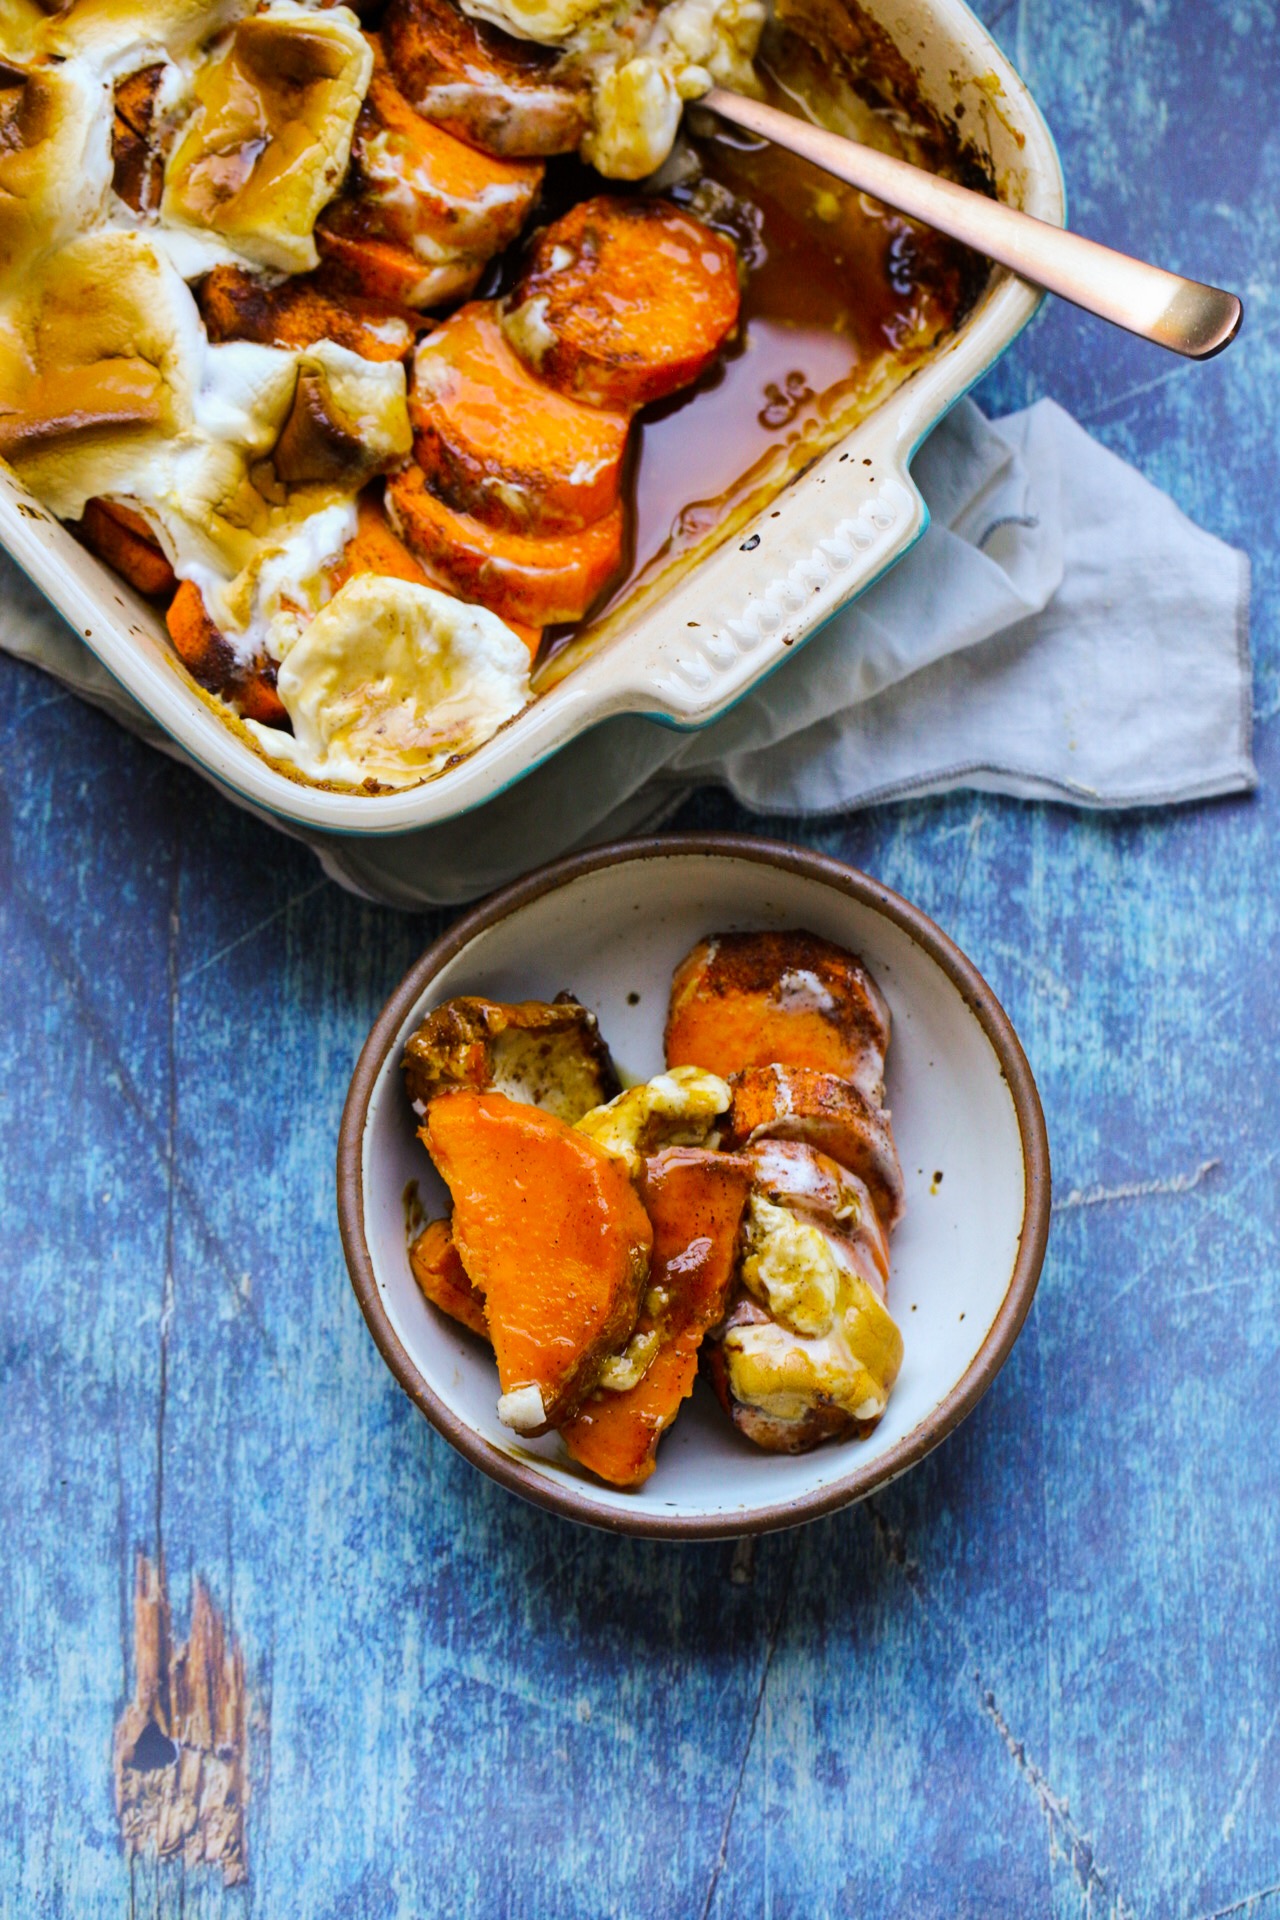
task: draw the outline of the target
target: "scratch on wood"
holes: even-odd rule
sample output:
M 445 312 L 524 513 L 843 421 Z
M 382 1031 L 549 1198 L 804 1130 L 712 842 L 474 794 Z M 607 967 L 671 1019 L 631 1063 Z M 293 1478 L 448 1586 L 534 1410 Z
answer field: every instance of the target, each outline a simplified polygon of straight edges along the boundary
M 243 1655 L 198 1576 L 193 1581 L 190 1637 L 185 1644 L 174 1645 L 163 1557 L 155 1564 L 142 1554 L 137 1557 L 134 1596 L 134 1694 L 116 1724 L 112 1751 L 116 1811 L 132 1874 L 134 1857 L 146 1851 L 159 1862 L 177 1860 L 185 1867 L 208 1865 L 220 1868 L 226 1886 L 247 1881 L 245 1812 L 249 1796 L 246 1680 Z
M 218 948 L 215 952 L 186 970 L 181 977 L 182 984 L 186 984 L 217 964 L 288 914 L 295 907 L 305 903 L 331 884 L 326 877 L 293 895 L 237 937 Z
M 989 815 L 980 809 L 974 816 L 968 829 L 960 870 L 951 907 L 951 914 L 953 918 L 959 908 L 973 854 L 984 827 L 988 823 Z
M 1229 1916 L 1241 1916 L 1250 1915 L 1256 1912 L 1261 1902 L 1280 1896 L 1280 1881 L 1240 1898 L 1226 1906 L 1205 1914 L 1198 1916 L 1198 1920 L 1229 1920 Z
M 1188 362 L 1180 361 L 1155 376 L 1135 384 L 1096 404 L 1075 409 L 1075 417 L 1079 423 L 1086 426 L 1133 400 L 1147 395 L 1175 381 L 1189 370 Z M 1252 329 L 1251 338 L 1254 347 L 1276 330 L 1274 324 Z
M 1049 1834 L 1051 1863 L 1066 1859 L 1091 1911 L 1094 1898 L 1107 1902 L 1108 1920 L 1137 1920 L 1118 1890 L 1112 1890 L 1110 1872 L 1098 1865 L 1090 1837 L 1082 1832 L 1072 1815 L 1067 1798 L 1057 1793 L 1010 1727 L 977 1665 L 969 1669 L 981 1713 L 995 1727 L 1020 1777 L 1029 1785 L 1045 1819 Z M 939 1635 L 958 1640 L 968 1658 L 973 1659 L 973 1647 L 942 1606 L 927 1594 L 920 1566 L 910 1558 L 905 1536 L 890 1523 L 873 1499 L 865 1502 L 878 1543 L 889 1562 L 899 1569 L 926 1621 Z
M 753 1747 L 768 1681 L 790 1595 L 799 1546 L 793 1548 L 777 1610 L 773 1622 L 741 1758 L 723 1824 L 719 1847 L 709 1880 L 700 1920 L 708 1920 L 726 1862 L 730 1837 L 746 1770 Z
M 1040 989 L 1042 993 L 1064 1010 L 1070 1007 L 1072 1000 L 1071 988 L 1047 967 L 1032 960 L 1010 943 L 998 940 L 991 942 L 991 951 L 997 954 Z
M 1253 1787 L 1263 1760 L 1280 1725 L 1280 1705 L 1278 1705 L 1253 1756 L 1221 1825 L 1219 1846 L 1228 1843 L 1233 1835 L 1240 1813 Z
M 108 1023 L 100 1014 L 83 973 L 67 953 L 66 942 L 35 899 L 12 875 L 5 875 L 5 899 L 21 907 L 40 940 L 50 964 L 68 990 L 87 1033 L 99 1049 L 110 1076 L 146 1138 L 149 1147 L 172 1180 L 178 1198 L 204 1242 L 237 1307 L 245 1312 L 269 1355 L 275 1361 L 275 1345 L 231 1259 L 228 1250 L 212 1224 L 194 1185 L 168 1155 L 166 1136 L 148 1106 L 116 1043 Z
M 1142 1286 L 1159 1264 L 1167 1265 L 1173 1254 L 1200 1229 L 1204 1215 L 1197 1215 L 1190 1226 L 1175 1236 L 1172 1242 L 1148 1259 L 1111 1297 L 1112 1306 Z M 1206 1203 L 1206 1210 L 1221 1216 L 1226 1205 L 1235 1200 L 1268 1173 L 1280 1155 L 1280 1147 L 1276 1147 L 1257 1162 L 1223 1195 Z
M 166 1196 L 163 1287 L 159 1323 L 159 1347 L 155 1445 L 156 1463 L 155 1507 L 155 1542 L 157 1554 L 163 1564 L 164 1447 L 168 1392 L 169 1337 L 175 1308 L 175 1207 L 177 1112 L 177 1020 L 178 1002 L 177 957 L 180 932 L 178 905 L 180 894 L 180 859 L 174 859 L 167 948 L 167 1078 L 164 1153 Z
M 979 1695 L 982 1710 L 996 1728 L 1017 1770 L 1031 1788 L 1045 1817 L 1050 1837 L 1051 1857 L 1069 1859 L 1077 1884 L 1091 1902 L 1095 1894 L 1105 1899 L 1109 1897 L 1106 1874 L 1097 1867 L 1091 1840 L 1079 1830 L 1071 1816 L 1068 1800 L 1055 1793 L 1037 1764 L 1027 1755 L 1024 1743 L 1015 1737 L 990 1688 L 986 1687 L 981 1674 L 975 1670 L 971 1677 Z M 1131 1913 L 1118 1893 L 1111 1910 L 1115 1920 L 1123 1920 Z
M 1218 1157 L 1203 1162 L 1192 1172 L 1109 1187 L 1098 1185 L 1082 1189 L 1072 1189 L 1062 1200 L 1053 1202 L 1052 1212 L 1057 1213 L 1087 1207 L 1162 1195 L 1184 1194 L 1195 1190 L 1223 1163 Z

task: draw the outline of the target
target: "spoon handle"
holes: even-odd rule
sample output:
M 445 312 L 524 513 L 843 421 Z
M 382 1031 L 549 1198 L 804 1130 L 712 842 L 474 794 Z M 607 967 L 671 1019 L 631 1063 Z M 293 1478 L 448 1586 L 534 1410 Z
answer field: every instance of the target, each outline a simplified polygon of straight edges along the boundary
M 723 118 L 794 153 L 837 178 L 978 251 L 1039 286 L 1143 338 L 1191 359 L 1206 359 L 1223 350 L 1239 331 L 1244 311 L 1237 296 L 1149 265 L 857 142 L 717 86 L 698 102 Z

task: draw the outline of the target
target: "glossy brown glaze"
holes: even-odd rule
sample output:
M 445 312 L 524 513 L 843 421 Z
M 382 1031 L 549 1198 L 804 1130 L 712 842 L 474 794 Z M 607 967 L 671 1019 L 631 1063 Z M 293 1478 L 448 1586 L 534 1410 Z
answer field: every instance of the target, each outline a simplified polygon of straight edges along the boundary
M 626 574 L 613 585 L 603 613 L 714 534 L 738 503 L 752 496 L 779 455 L 821 450 L 886 376 L 902 378 L 963 318 L 984 277 L 964 249 L 839 184 L 795 157 L 702 117 L 690 145 L 701 175 L 670 195 L 736 242 L 742 269 L 742 303 L 736 336 L 695 385 L 643 411 L 636 421 L 631 490 L 632 555 Z M 937 146 L 898 133 L 885 107 L 885 143 L 938 166 L 946 164 Z M 775 105 L 788 105 L 788 92 L 766 74 L 766 94 Z

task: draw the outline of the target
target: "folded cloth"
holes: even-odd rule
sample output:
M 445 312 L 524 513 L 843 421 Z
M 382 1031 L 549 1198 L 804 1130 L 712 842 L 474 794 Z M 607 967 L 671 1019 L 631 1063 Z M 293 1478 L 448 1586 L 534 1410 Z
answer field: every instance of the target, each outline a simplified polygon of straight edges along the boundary
M 912 553 L 719 722 L 692 733 L 631 716 L 602 723 L 492 802 L 449 823 L 394 838 L 344 839 L 287 828 L 313 846 L 327 874 L 356 892 L 405 907 L 462 902 L 564 852 L 659 824 L 696 784 L 721 783 L 752 811 L 807 816 L 835 814 L 864 804 L 965 787 L 1105 809 L 1189 801 L 1253 787 L 1248 558 L 1191 524 L 1173 502 L 1047 400 L 997 423 L 963 401 L 920 449 L 912 470 L 931 511 L 931 527 Z M 0 647 L 47 670 L 166 750 L 181 755 L 8 562 L 0 573 Z

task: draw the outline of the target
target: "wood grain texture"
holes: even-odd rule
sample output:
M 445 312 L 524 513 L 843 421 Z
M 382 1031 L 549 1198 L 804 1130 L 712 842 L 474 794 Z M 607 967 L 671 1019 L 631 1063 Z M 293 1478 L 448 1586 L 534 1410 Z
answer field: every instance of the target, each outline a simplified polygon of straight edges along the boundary
M 366 908 L 319 879 L 311 860 L 30 671 L 0 660 L 0 956 L 0 1213 L 6 1233 L 0 1316 L 7 1464 L 0 1496 L 0 1914 L 7 1920 L 96 1920 L 128 1914 L 257 1920 L 600 1920 L 960 1916 L 1280 1916 L 1280 1398 L 1276 1390 L 1280 1007 L 1274 985 L 1280 712 L 1280 354 L 1280 13 L 1274 0 L 987 0 L 981 8 L 1033 84 L 1059 138 L 1081 228 L 1246 292 L 1246 335 L 1220 362 L 1192 369 L 1059 307 L 1041 318 L 978 395 L 995 412 L 1049 393 L 1255 562 L 1258 798 L 1108 819 L 966 795 L 810 825 L 750 819 L 714 793 L 690 803 L 680 825 L 751 826 L 849 858 L 916 899 L 976 958 L 1006 1003 L 1038 1073 L 1054 1142 L 1059 1214 L 1029 1330 L 983 1406 L 937 1455 L 868 1506 L 746 1551 L 605 1540 L 527 1508 L 457 1460 L 397 1392 L 366 1333 L 345 1278 L 334 1218 L 332 1156 L 342 1096 L 362 1036 L 389 987 L 442 922 Z M 246 1662 L 250 1767 L 244 1881 L 123 1847 L 113 1799 L 112 1729 L 134 1694 L 135 1555 L 165 1560 L 179 1643 L 199 1578 Z

